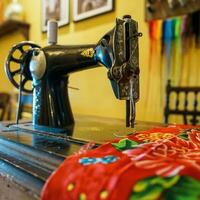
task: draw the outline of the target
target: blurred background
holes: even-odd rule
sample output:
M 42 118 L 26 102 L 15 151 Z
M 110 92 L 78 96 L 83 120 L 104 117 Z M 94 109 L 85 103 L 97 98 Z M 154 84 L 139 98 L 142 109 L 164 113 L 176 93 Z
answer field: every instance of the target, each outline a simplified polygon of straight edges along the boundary
M 166 101 L 166 88 L 167 80 L 170 79 L 172 84 L 176 86 L 200 86 L 200 66 L 199 68 L 200 58 L 199 32 L 200 21 L 197 20 L 199 16 L 196 10 L 189 11 L 190 14 L 178 13 L 178 17 L 165 19 L 168 16 L 149 16 L 146 12 L 154 12 L 152 7 L 148 5 L 153 2 L 144 0 L 136 1 L 131 0 L 97 1 L 80 0 L 76 1 L 56 0 L 0 0 L 0 92 L 5 92 L 11 94 L 11 117 L 15 118 L 16 100 L 17 91 L 7 78 L 4 69 L 4 63 L 10 49 L 15 44 L 25 40 L 29 40 L 33 41 L 41 46 L 46 46 L 47 42 L 46 23 L 49 18 L 56 18 L 59 22 L 58 44 L 86 44 L 97 43 L 100 38 L 115 25 L 116 18 L 128 14 L 139 23 L 139 32 L 143 32 L 143 37 L 139 38 L 140 62 L 140 99 L 136 106 L 136 120 L 162 122 L 164 121 L 164 109 Z M 93 69 L 84 71 L 70 75 L 69 85 L 78 89 L 69 89 L 70 98 L 72 109 L 74 113 L 98 116 L 120 118 L 125 118 L 125 103 L 116 99 L 113 94 L 107 75 L 107 70 L 103 67 Z M 181 122 L 180 117 L 171 117 L 169 122 Z

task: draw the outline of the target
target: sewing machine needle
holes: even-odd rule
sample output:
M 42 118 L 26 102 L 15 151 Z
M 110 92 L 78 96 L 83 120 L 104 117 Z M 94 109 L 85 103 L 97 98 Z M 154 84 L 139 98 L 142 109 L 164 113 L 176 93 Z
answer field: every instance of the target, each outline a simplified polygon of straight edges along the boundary
M 130 115 L 129 113 L 130 117 L 130 125 L 128 125 L 132 127 L 130 128 L 134 128 L 135 118 L 135 103 L 133 95 L 133 86 L 134 84 L 133 79 L 130 79 L 130 103 L 131 109 L 130 107 L 131 113 Z
M 131 104 L 131 120 L 130 118 L 131 127 L 134 128 L 135 122 L 135 103 L 132 99 Z
M 126 100 L 126 127 L 130 127 L 130 100 Z

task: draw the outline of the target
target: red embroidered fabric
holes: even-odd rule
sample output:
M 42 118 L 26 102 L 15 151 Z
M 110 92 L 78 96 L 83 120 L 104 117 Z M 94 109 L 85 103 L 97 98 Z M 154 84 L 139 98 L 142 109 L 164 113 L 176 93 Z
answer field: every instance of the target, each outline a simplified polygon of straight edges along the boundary
M 145 131 L 138 132 L 128 136 L 121 140 L 117 140 L 106 143 L 95 149 L 91 150 L 84 150 L 77 154 L 68 157 L 54 173 L 50 177 L 46 183 L 42 191 L 41 200 L 99 200 L 103 199 L 116 200 L 122 200 L 147 199 L 151 200 L 172 199 L 184 199 L 187 194 L 187 199 L 191 200 L 200 199 L 200 128 L 189 126 L 170 126 L 165 128 L 155 128 Z

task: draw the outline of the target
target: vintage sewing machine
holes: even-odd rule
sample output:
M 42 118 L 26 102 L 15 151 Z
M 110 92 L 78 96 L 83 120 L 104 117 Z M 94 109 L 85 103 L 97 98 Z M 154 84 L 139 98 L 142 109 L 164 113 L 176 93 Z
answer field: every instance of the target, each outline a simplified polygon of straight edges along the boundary
M 19 89 L 21 97 L 21 91 L 28 92 L 32 92 L 32 90 L 26 89 L 26 83 L 30 80 L 32 81 L 33 91 L 33 126 L 37 129 L 67 129 L 75 124 L 69 101 L 67 88 L 69 74 L 75 72 L 99 66 L 98 64 L 104 65 L 108 70 L 108 77 L 111 83 L 113 91 L 117 99 L 126 100 L 127 108 L 127 115 L 126 125 L 128 126 L 134 127 L 135 115 L 135 104 L 139 99 L 139 72 L 138 37 L 142 35 L 138 31 L 138 24 L 127 15 L 120 19 L 116 19 L 116 26 L 110 31 L 103 36 L 97 44 L 87 45 L 68 46 L 62 45 L 57 45 L 57 25 L 55 21 L 51 21 L 49 24 L 49 46 L 43 48 L 31 42 L 23 42 L 18 44 L 12 48 L 7 58 L 5 67 L 8 77 L 13 85 Z M 18 64 L 18 68 L 13 71 L 11 63 L 14 62 Z M 14 57 L 16 51 L 21 51 L 21 55 L 19 59 Z M 16 81 L 16 75 L 20 75 L 19 81 Z M 24 50 L 24 46 L 30 46 L 28 50 Z
M 0 194 L 7 199 L 13 199 L 14 194 L 16 199 L 38 199 L 42 187 L 44 183 L 49 176 L 63 160 L 66 156 L 78 151 L 82 145 L 93 140 L 97 145 L 114 138 L 116 133 L 120 137 L 125 134 L 132 133 L 133 129 L 127 127 L 133 127 L 135 119 L 135 104 L 139 98 L 139 70 L 138 37 L 142 35 L 138 31 L 138 25 L 136 21 L 132 20 L 130 16 L 126 15 L 121 19 L 117 19 L 115 27 L 101 38 L 97 44 L 71 46 L 57 45 L 57 26 L 55 22 L 50 22 L 49 45 L 43 48 L 31 42 L 23 42 L 16 45 L 11 49 L 7 58 L 5 66 L 8 77 L 12 84 L 19 89 L 19 108 L 20 106 L 22 91 L 31 93 L 32 89 L 30 89 L 26 86 L 28 81 L 32 81 L 33 90 L 33 118 L 32 122 L 25 122 L 19 121 L 18 115 L 16 123 L 0 123 Z M 75 121 L 70 106 L 67 87 L 70 73 L 100 66 L 99 63 L 108 69 L 108 79 L 110 80 L 113 91 L 117 99 L 126 100 L 126 126 L 123 120 L 111 119 L 98 117 L 82 116 L 75 116 Z M 143 123 L 141 127 L 137 125 L 136 130 L 149 128 L 153 124 Z M 20 56 L 16 58 L 16 51 L 20 52 Z M 13 63 L 15 66 L 13 70 Z

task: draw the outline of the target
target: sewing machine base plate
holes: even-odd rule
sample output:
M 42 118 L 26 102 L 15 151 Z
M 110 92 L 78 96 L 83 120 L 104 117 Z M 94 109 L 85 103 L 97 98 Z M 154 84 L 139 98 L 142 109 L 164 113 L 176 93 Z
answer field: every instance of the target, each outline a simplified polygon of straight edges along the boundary
M 0 190 L 0 199 L 12 200 L 14 195 L 16 200 L 20 199 L 38 199 L 43 185 L 52 172 L 62 163 L 66 156 L 68 156 L 79 150 L 82 145 L 90 141 L 96 142 L 97 145 L 117 137 L 121 137 L 134 132 L 136 130 L 143 130 L 155 126 L 159 126 L 162 124 L 154 123 L 138 123 L 134 129 L 124 127 L 124 120 L 90 116 L 76 116 L 75 120 L 76 122 L 73 131 L 71 135 L 66 132 L 60 132 L 37 130 L 34 128 L 30 122 L 23 122 L 18 125 L 11 123 L 4 123 L 0 124 L 0 186 L 5 189 Z

